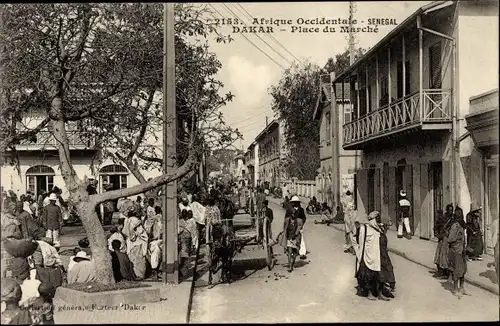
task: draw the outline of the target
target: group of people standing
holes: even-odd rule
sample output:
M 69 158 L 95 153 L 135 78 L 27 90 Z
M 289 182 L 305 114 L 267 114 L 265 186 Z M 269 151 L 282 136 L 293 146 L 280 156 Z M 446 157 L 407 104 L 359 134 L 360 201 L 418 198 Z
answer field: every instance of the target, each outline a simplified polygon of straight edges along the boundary
M 434 229 L 434 233 L 438 239 L 438 243 L 435 254 L 434 261 L 437 267 L 437 271 L 433 277 L 446 280 L 451 276 L 454 284 L 453 290 L 453 294 L 459 297 L 467 294 L 464 288 L 464 278 L 467 271 L 467 261 L 482 260 L 481 256 L 483 251 L 483 246 L 481 224 L 480 208 L 477 204 L 473 203 L 470 210 L 465 219 L 463 211 L 458 205 L 454 209 L 452 204 L 447 205 L 444 212 L 435 222 Z

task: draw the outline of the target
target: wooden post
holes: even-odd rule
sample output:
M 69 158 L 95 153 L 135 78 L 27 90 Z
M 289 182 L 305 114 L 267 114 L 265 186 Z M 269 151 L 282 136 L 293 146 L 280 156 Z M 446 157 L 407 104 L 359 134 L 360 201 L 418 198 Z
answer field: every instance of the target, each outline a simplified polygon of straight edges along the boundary
M 391 47 L 389 43 L 388 50 L 388 89 L 389 105 L 392 101 L 392 87 L 391 68 Z
M 357 105 L 357 119 L 361 118 L 360 117 L 360 99 L 359 95 L 360 87 L 360 79 L 359 68 L 357 71 L 356 79 L 356 83 L 357 87 L 356 87 Z
M 376 56 L 376 101 L 375 108 L 377 108 L 379 107 L 380 95 L 380 90 L 379 73 L 379 66 L 378 53 Z
M 404 98 L 406 95 L 406 59 L 405 42 L 405 38 L 403 33 L 402 38 L 402 77 L 403 79 L 402 84 L 403 91 L 402 93 Z M 422 70 L 420 73 L 422 74 Z
M 423 31 L 420 29 L 421 25 L 421 15 L 417 16 L 417 27 L 419 31 L 419 102 L 420 116 L 421 122 L 424 118 L 424 110 L 423 77 Z
M 332 146 L 332 174 L 333 196 L 333 203 L 335 203 L 335 206 L 340 204 L 340 177 L 339 138 L 340 131 L 339 130 L 339 111 L 337 107 L 336 98 L 335 85 L 333 81 L 335 80 L 335 74 L 333 71 L 330 75 L 331 91 L 331 112 L 330 116 L 332 120 L 332 129 L 330 138 Z
M 173 3 L 164 3 L 164 52 L 163 83 L 163 100 L 164 134 L 163 145 L 164 173 L 171 173 L 171 169 L 175 169 L 175 162 L 173 158 L 176 150 L 176 130 L 177 132 L 175 101 L 175 63 L 174 30 L 174 14 Z M 178 252 L 177 199 L 177 182 L 170 182 L 164 188 L 164 210 L 163 214 L 164 218 L 163 243 L 163 260 L 164 264 L 163 281 L 166 283 L 178 284 Z
M 371 110 L 369 106 L 370 100 L 369 95 L 369 85 L 368 66 L 368 61 L 365 66 L 365 83 L 366 103 L 366 114 L 368 114 Z

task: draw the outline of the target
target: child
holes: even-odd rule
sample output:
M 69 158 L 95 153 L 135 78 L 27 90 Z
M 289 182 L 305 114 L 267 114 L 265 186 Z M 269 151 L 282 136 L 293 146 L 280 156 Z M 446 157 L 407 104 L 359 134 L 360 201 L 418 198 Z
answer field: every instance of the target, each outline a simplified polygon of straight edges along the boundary
M 120 252 L 126 252 L 126 248 L 125 241 L 123 234 L 120 232 L 116 226 L 113 226 L 110 230 L 111 234 L 108 240 L 108 248 L 110 251 L 114 251 L 112 244 L 113 241 L 116 240 L 120 241 L 121 245 L 121 247 L 119 249 Z
M 1 315 L 1 324 L 24 325 L 28 325 L 32 324 L 32 320 L 29 311 L 25 309 L 21 309 L 19 305 L 22 295 L 22 291 L 20 286 L 17 281 L 11 278 L 1 278 L 1 302 L 2 306 Z
M 135 276 L 132 263 L 126 253 L 121 252 L 122 243 L 116 239 L 111 242 L 111 245 L 113 250 L 111 254 L 112 260 L 112 266 L 114 277 L 116 282 L 119 282 L 123 280 L 133 281 L 135 278 Z
M 38 288 L 38 292 L 40 293 L 40 297 L 36 298 L 34 302 L 31 305 L 29 310 L 31 317 L 33 321 L 32 324 L 36 325 L 45 324 L 55 324 L 54 319 L 54 314 L 53 299 L 55 295 L 55 288 L 48 283 L 41 283 Z

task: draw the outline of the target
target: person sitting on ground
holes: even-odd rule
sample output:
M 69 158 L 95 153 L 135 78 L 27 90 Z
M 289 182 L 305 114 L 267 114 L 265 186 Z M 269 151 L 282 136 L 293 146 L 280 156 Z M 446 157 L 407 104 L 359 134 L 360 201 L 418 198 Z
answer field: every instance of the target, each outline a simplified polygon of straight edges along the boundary
M 37 271 L 37 277 L 42 282 L 47 282 L 56 288 L 62 285 L 63 281 L 63 274 L 65 271 L 61 258 L 56 249 L 52 244 L 52 239 L 45 237 L 37 241 L 38 245 L 37 250 L 33 253 L 32 258 L 33 264 Z
M 109 238 L 108 239 L 108 248 L 110 252 L 114 251 L 113 247 L 112 246 L 112 242 L 115 240 L 119 240 L 121 244 L 120 251 L 122 252 L 126 252 L 126 247 L 125 240 L 123 235 L 116 226 L 112 226 L 110 230 L 111 234 Z
M 68 272 L 67 279 L 68 284 L 79 283 L 88 283 L 97 281 L 95 270 L 95 265 L 87 255 L 85 251 L 79 251 L 73 259 L 76 264 L 72 267 L 71 271 Z
M 1 277 L 1 300 L 2 307 L 1 314 L 1 324 L 4 325 L 10 324 L 13 325 L 32 325 L 32 320 L 29 311 L 25 309 L 21 309 L 19 302 L 22 297 L 22 291 L 19 283 L 14 279 Z
M 73 254 L 70 258 L 67 270 L 69 272 L 76 263 L 73 259 L 74 257 L 75 259 L 76 255 L 82 250 L 78 247 L 75 247 L 73 250 Z
M 78 244 L 81 249 L 81 250 L 85 251 L 88 256 L 91 256 L 92 254 L 90 247 L 90 245 L 89 241 L 87 237 L 84 238 L 78 241 Z
M 111 244 L 113 251 L 111 252 L 112 262 L 112 266 L 114 277 L 116 282 L 119 282 L 123 280 L 132 281 L 135 279 L 134 270 L 133 265 L 126 253 L 122 252 L 120 248 L 121 248 L 122 244 L 120 240 L 114 239 Z
M 342 204 L 341 204 L 336 207 L 336 214 L 331 223 L 338 224 L 343 224 L 345 221 L 345 215 Z M 329 222 L 328 224 L 330 224 Z
M 326 224 L 328 225 L 333 221 L 332 216 L 332 211 L 331 209 L 326 202 L 323 202 L 321 208 L 321 215 L 320 220 L 315 220 L 314 223 L 317 224 Z
M 308 206 L 306 208 L 306 212 L 309 214 L 313 214 L 317 212 L 317 207 L 318 203 L 316 198 L 314 195 L 313 197 L 308 204 Z

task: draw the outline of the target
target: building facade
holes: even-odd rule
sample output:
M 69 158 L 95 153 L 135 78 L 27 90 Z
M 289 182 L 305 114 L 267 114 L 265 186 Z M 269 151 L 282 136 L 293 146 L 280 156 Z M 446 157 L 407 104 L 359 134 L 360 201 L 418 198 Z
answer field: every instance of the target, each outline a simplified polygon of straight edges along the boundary
M 494 245 L 492 239 L 493 234 L 490 227 L 493 221 L 499 218 L 499 127 L 499 91 L 497 89 L 472 97 L 471 96 L 469 114 L 465 116 L 468 133 L 466 136 L 471 136 L 474 144 L 474 147 L 469 158 L 466 171 L 467 183 L 469 186 L 471 199 L 479 204 L 483 207 L 484 233 L 484 241 L 486 253 L 493 254 Z
M 249 185 L 256 186 L 256 181 L 258 177 L 255 172 L 255 161 L 256 161 L 255 157 L 256 153 L 255 148 L 256 144 L 254 141 L 248 148 L 244 156 L 244 161 L 248 171 L 247 176 L 247 180 Z
M 240 181 L 247 178 L 247 169 L 245 165 L 245 158 L 243 154 L 237 154 L 233 160 L 230 167 L 231 174 L 235 180 Z
M 258 146 L 257 152 L 258 158 L 258 181 L 263 185 L 267 184 L 271 187 L 279 187 L 281 183 L 281 148 L 280 125 L 277 120 L 274 120 L 269 123 L 259 135 L 255 138 L 256 146 Z
M 466 214 L 469 210 L 471 202 L 479 199 L 470 194 L 471 185 L 466 182 L 473 178 L 472 169 L 468 166 L 474 151 L 474 145 L 470 137 L 461 137 L 467 132 L 465 118 L 469 112 L 469 97 L 498 87 L 498 3 L 493 1 L 442 2 L 436 1 L 419 9 L 374 46 L 361 58 L 335 79 L 335 83 L 350 83 L 350 99 L 353 106 L 352 121 L 343 125 L 343 148 L 347 150 L 362 150 L 360 166 L 356 171 L 357 203 L 358 214 L 366 214 L 373 210 L 378 210 L 384 218 L 397 222 L 398 192 L 405 189 L 412 204 L 411 225 L 414 234 L 425 239 L 434 238 L 433 225 L 437 215 L 450 203 L 461 206 Z
M 318 199 L 331 205 L 334 200 L 333 187 L 333 183 L 337 183 L 340 190 L 341 199 L 349 189 L 354 194 L 354 183 L 347 184 L 341 180 L 353 179 L 356 168 L 359 164 L 360 152 L 355 150 L 346 150 L 339 146 L 339 167 L 340 177 L 339 181 L 334 175 L 332 169 L 333 158 L 332 141 L 338 140 L 342 138 L 343 131 L 342 126 L 351 121 L 353 107 L 350 101 L 350 93 L 349 84 L 336 84 L 336 94 L 341 95 L 344 90 L 344 96 L 339 96 L 335 99 L 336 105 L 335 107 L 336 111 L 332 111 L 331 103 L 333 90 L 330 82 L 321 81 L 320 86 L 320 93 L 313 118 L 320 121 L 320 141 L 319 145 L 320 157 L 320 167 L 318 172 L 319 186 L 319 198 Z M 339 129 L 335 130 L 332 116 L 333 112 L 337 112 Z M 335 140 L 333 135 L 336 135 Z

